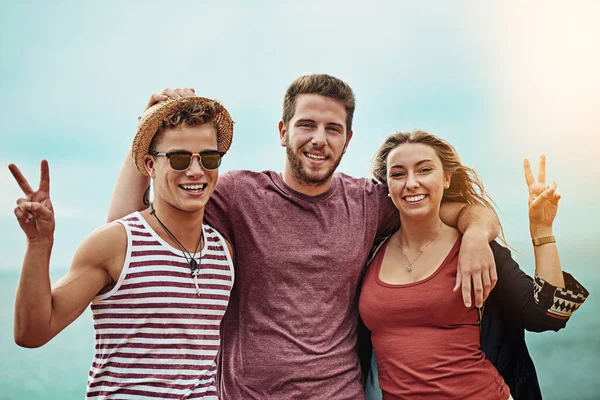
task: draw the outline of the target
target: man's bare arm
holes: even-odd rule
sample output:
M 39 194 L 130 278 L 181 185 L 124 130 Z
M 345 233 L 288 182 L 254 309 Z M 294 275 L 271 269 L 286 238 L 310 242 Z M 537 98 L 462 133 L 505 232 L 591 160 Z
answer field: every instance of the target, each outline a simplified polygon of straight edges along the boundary
M 50 181 L 48 164 L 44 159 L 41 163 L 41 175 L 39 188 L 34 191 L 19 169 L 13 164 L 9 165 L 10 170 L 26 197 L 17 200 L 17 206 L 14 211 L 17 220 L 26 237 L 27 245 L 15 302 L 14 338 L 16 343 L 25 347 L 38 347 L 44 344 L 80 315 L 95 295 L 104 287 L 109 284 L 111 279 L 105 268 L 107 257 L 119 249 L 114 241 L 94 239 L 94 234 L 82 244 L 74 258 L 72 266 L 66 276 L 58 282 L 55 288 L 51 288 L 49 273 L 49 263 L 54 240 L 54 230 L 55 226 L 53 209 L 50 199 Z M 125 237 L 118 238 L 116 233 L 110 236 L 120 240 L 123 260 L 126 246 Z
M 111 222 L 115 220 L 123 217 L 135 211 L 140 211 L 147 207 L 143 201 L 144 194 L 150 183 L 150 179 L 139 172 L 133 163 L 130 149 L 126 156 L 118 176 L 111 200 L 107 217 L 107 222 Z M 159 102 L 172 98 L 195 96 L 195 92 L 193 88 L 178 89 L 165 89 L 159 94 L 153 94 L 146 105 L 146 109 Z
M 150 183 L 150 179 L 138 171 L 133 162 L 130 149 L 126 156 L 118 176 L 109 207 L 107 222 L 111 222 L 127 215 L 135 211 L 141 211 L 146 207 L 143 201 L 144 194 Z
M 466 307 L 471 307 L 471 288 L 475 296 L 475 306 L 481 307 L 498 280 L 494 258 L 489 243 L 497 237 L 499 232 L 499 220 L 493 211 L 483 206 L 447 202 L 442 204 L 440 215 L 444 223 L 456 227 L 463 234 L 463 238 L 459 255 L 459 260 L 455 287 L 454 291 L 462 288 L 463 301 Z
M 100 291 L 111 283 L 112 279 L 108 271 L 111 266 L 118 265 L 124 261 L 126 248 L 126 236 L 124 228 L 118 224 L 108 225 L 93 233 L 83 242 L 76 252 L 69 271 L 51 288 L 49 274 L 49 258 L 44 255 L 51 250 L 36 243 L 28 243 L 15 302 L 14 340 L 17 344 L 24 347 L 40 347 L 49 341 L 77 318 L 87 308 L 91 301 Z

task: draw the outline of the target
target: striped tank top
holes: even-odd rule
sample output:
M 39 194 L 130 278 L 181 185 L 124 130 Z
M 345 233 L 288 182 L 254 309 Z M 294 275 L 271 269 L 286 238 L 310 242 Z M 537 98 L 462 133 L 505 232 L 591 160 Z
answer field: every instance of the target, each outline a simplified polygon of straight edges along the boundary
M 181 251 L 172 247 L 156 234 L 140 214 L 136 212 L 118 221 L 126 228 L 128 242 L 126 259 L 118 281 L 112 290 L 93 299 L 91 306 L 96 336 L 95 353 L 87 384 L 87 399 L 185 399 L 189 398 L 218 399 L 216 386 L 217 372 L 216 362 L 220 347 L 220 324 L 228 303 L 234 279 L 233 263 L 222 235 L 208 225 L 203 225 L 204 246 L 200 254 L 193 254 L 196 261 L 201 260 L 195 286 L 189 265 Z

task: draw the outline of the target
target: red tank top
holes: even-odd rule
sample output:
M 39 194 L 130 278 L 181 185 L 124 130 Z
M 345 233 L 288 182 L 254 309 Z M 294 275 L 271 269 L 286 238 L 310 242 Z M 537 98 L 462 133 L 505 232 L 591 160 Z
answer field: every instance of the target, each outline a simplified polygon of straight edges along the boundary
M 380 385 L 385 400 L 396 399 L 490 399 L 506 400 L 509 396 L 509 390 L 502 378 L 480 349 L 480 333 L 478 325 L 478 312 L 475 307 L 467 308 L 463 305 L 461 292 L 452 292 L 455 281 L 461 239 L 459 238 L 446 258 L 432 275 L 418 282 L 407 284 L 388 284 L 379 279 L 380 269 L 389 239 L 380 249 L 365 275 L 359 302 L 359 312 L 365 324 L 372 331 L 372 341 L 376 356 Z

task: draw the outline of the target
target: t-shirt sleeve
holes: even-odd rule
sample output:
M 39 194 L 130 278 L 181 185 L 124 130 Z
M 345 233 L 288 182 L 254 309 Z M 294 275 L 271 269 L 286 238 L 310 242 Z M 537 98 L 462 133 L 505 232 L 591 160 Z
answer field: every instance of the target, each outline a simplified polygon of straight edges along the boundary
M 383 184 L 373 183 L 379 209 L 378 218 L 378 223 L 377 236 L 386 236 L 391 234 L 398 230 L 400 226 L 399 213 L 395 206 L 388 195 L 387 187 Z
M 235 194 L 235 173 L 232 170 L 219 177 L 215 190 L 212 195 L 205 208 L 204 221 L 221 233 L 230 243 L 234 244 L 235 240 L 233 230 L 232 217 L 231 213 L 236 209 L 233 205 L 236 197 Z

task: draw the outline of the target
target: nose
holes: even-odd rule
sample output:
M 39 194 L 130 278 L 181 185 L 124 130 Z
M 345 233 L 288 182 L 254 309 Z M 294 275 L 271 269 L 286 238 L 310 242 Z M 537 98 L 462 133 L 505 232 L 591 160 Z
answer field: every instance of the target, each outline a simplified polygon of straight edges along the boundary
M 417 188 L 419 185 L 418 181 L 416 178 L 415 174 L 411 172 L 410 171 L 407 175 L 406 185 L 407 189 L 408 189 L 412 190 Z
M 313 131 L 313 134 L 311 142 L 315 147 L 323 147 L 326 143 L 326 132 L 324 127 L 316 127 L 318 128 Z
M 191 159 L 191 163 L 190 165 L 186 171 L 186 175 L 189 176 L 198 176 L 202 175 L 206 172 L 205 171 L 200 162 L 200 157 L 198 154 L 194 154 Z

